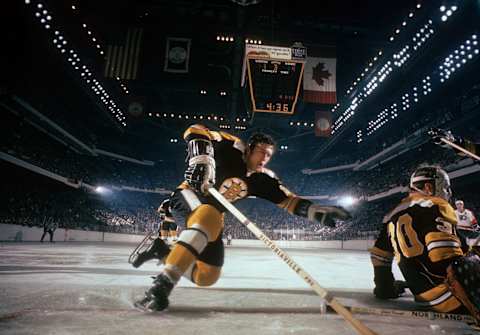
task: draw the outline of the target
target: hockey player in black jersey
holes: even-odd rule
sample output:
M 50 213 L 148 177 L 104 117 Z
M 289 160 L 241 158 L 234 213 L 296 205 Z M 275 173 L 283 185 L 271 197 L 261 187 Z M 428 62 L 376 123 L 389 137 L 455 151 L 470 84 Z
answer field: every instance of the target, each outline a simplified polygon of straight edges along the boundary
M 456 231 L 457 220 L 453 208 L 448 202 L 451 196 L 450 182 L 447 173 L 438 166 L 425 166 L 417 169 L 412 175 L 410 181 L 410 194 L 385 216 L 380 234 L 374 245 L 370 250 L 371 260 L 374 267 L 375 296 L 381 299 L 397 298 L 402 292 L 402 288 L 394 279 L 391 269 L 392 259 L 395 258 L 409 288 L 414 295 L 417 303 L 438 312 L 456 313 L 469 311 L 478 321 L 480 317 L 480 258 L 475 254 L 464 255 Z
M 263 134 L 256 134 L 251 137 L 246 145 L 240 139 L 225 132 L 212 131 L 201 125 L 193 125 L 185 131 L 184 136 L 188 149 L 188 166 L 185 172 L 185 181 L 179 185 L 170 198 L 170 209 L 178 225 L 183 229 L 176 243 L 164 262 L 164 267 L 160 274 L 154 279 L 152 287 L 146 292 L 145 297 L 135 305 L 145 310 L 163 310 L 168 307 L 168 297 L 173 288 L 182 276 L 199 286 L 211 286 L 218 280 L 224 260 L 224 247 L 222 239 L 224 207 L 208 194 L 208 188 L 215 187 L 231 203 L 252 196 L 269 200 L 292 214 L 304 217 L 333 227 L 337 219 L 344 220 L 350 217 L 349 213 L 340 207 L 322 206 L 297 196 L 288 190 L 277 177 L 274 172 L 265 168 L 275 151 L 275 144 L 270 136 Z
M 167 256 L 170 251 L 170 248 L 167 242 L 168 235 L 168 231 L 173 228 L 176 233 L 177 226 L 170 210 L 170 199 L 168 198 L 162 202 L 157 211 L 160 215 L 161 221 L 158 232 L 152 232 L 147 235 L 134 250 L 129 257 L 129 263 L 131 263 L 133 267 L 137 268 L 147 261 L 154 259 L 161 261 Z M 176 234 L 174 236 L 174 240 L 176 240 Z

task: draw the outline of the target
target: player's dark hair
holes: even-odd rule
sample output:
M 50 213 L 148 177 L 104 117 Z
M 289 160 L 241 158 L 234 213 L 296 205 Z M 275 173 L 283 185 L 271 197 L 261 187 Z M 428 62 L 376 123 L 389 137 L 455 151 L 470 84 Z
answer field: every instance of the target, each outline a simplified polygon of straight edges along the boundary
M 276 148 L 276 144 L 274 140 L 270 135 L 262 133 L 254 133 L 248 140 L 248 146 L 251 151 L 253 151 L 253 150 L 257 144 L 266 144 L 271 145 L 274 147 L 274 151 Z

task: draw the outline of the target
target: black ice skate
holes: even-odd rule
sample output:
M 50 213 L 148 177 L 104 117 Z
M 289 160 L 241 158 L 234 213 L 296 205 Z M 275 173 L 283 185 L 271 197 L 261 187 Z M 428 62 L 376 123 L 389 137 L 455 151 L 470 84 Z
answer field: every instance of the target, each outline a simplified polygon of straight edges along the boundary
M 135 307 L 144 311 L 161 311 L 167 308 L 169 304 L 168 297 L 172 290 L 174 285 L 166 275 L 161 273 L 155 279 L 152 286 L 149 290 L 145 292 L 145 297 L 141 300 L 134 303 Z
M 170 251 L 169 247 L 164 241 L 159 238 L 155 238 L 153 241 L 148 239 L 148 235 L 134 251 L 129 258 L 129 262 L 136 268 L 140 267 L 144 263 L 150 260 L 155 259 L 160 260 L 167 256 Z M 140 250 L 144 249 L 144 251 Z

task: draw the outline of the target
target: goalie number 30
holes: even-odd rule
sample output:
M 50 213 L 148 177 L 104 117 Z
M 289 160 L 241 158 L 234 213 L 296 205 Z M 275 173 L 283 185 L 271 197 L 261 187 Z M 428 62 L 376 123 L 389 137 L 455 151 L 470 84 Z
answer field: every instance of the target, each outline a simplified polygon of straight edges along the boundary
M 412 224 L 412 220 L 411 216 L 407 214 L 402 214 L 397 220 L 396 226 L 393 222 L 388 223 L 388 228 L 390 239 L 396 255 L 399 255 L 399 252 L 405 257 L 409 258 L 417 256 L 422 254 L 424 250 L 424 245 L 420 241 L 416 232 L 413 228 Z

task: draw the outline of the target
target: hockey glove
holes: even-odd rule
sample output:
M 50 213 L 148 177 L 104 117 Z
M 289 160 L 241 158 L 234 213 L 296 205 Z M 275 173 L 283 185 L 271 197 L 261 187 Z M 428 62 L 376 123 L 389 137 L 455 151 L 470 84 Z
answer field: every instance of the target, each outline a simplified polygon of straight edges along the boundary
M 189 160 L 189 165 L 184 174 L 185 179 L 192 188 L 198 192 L 205 194 L 208 192 L 208 188 L 213 186 L 215 183 L 215 162 L 213 158 L 207 157 L 203 157 L 199 156 Z
M 216 166 L 214 156 L 214 151 L 213 146 L 210 140 L 202 139 L 194 139 L 188 142 L 188 167 L 185 172 L 184 176 L 189 185 L 195 190 L 200 193 L 207 194 L 209 188 L 215 184 L 215 170 Z
M 338 206 L 324 206 L 316 204 L 311 204 L 308 209 L 307 216 L 310 221 L 316 221 L 323 225 L 330 227 L 335 227 L 337 219 L 343 221 L 351 218 L 350 213 L 343 208 Z
M 447 140 L 455 144 L 462 146 L 463 142 L 463 139 L 459 137 L 455 137 L 451 132 L 452 131 L 447 131 L 443 129 L 437 128 L 431 128 L 428 132 L 428 134 L 433 142 L 434 143 L 441 146 L 445 148 L 449 148 L 450 146 L 441 140 L 443 139 Z

